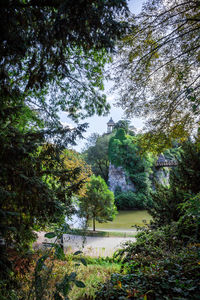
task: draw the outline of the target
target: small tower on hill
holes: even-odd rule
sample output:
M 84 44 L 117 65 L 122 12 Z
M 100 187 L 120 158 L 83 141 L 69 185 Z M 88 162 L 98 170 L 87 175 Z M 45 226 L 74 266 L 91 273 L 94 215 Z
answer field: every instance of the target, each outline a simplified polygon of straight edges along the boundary
M 107 124 L 107 133 L 111 133 L 115 125 L 114 121 L 113 121 L 111 117 L 109 121 Z

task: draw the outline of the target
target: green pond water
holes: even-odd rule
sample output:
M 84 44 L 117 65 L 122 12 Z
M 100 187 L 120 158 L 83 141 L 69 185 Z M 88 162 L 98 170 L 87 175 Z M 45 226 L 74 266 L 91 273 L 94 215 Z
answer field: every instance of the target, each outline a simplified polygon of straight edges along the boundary
M 94 222 L 96 223 L 96 227 L 97 231 L 99 229 L 104 230 L 102 229 L 111 230 L 131 230 L 129 231 L 136 230 L 131 226 L 135 225 L 142 226 L 144 225 L 143 220 L 146 220 L 147 223 L 149 223 L 151 219 L 151 217 L 146 210 L 136 210 L 132 211 L 119 211 L 117 215 L 113 221 L 112 222 L 102 223 Z

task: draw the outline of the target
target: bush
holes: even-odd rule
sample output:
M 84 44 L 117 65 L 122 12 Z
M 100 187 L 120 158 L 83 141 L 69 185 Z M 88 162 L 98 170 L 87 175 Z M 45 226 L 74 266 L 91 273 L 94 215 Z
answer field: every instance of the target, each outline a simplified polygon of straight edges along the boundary
M 128 191 L 126 192 L 117 192 L 115 195 L 115 204 L 119 210 L 134 209 L 143 209 L 147 207 L 147 198 L 145 195 L 145 194 L 137 192 Z
M 132 260 L 132 272 L 125 274 L 112 274 L 110 281 L 105 284 L 101 285 L 101 289 L 96 294 L 98 300 L 121 299 L 146 299 L 151 300 L 155 299 L 164 300 L 178 299 L 183 300 L 194 299 L 199 299 L 200 291 L 199 279 L 200 271 L 200 266 L 198 263 L 198 258 L 195 246 L 193 249 L 185 248 L 182 252 L 177 255 L 171 255 L 167 258 L 160 259 L 155 262 L 149 261 L 148 265 L 143 266 L 139 266 Z
M 194 299 L 199 299 L 200 289 L 199 281 L 200 269 L 199 259 L 200 255 L 200 244 L 190 244 L 184 247 L 184 241 L 178 240 L 177 230 L 176 226 L 166 226 L 156 231 L 145 231 L 138 234 L 136 243 L 126 243 L 123 248 L 116 253 L 116 257 L 122 262 L 121 274 L 112 274 L 111 279 L 105 284 L 101 285 L 101 289 L 96 294 L 98 300 L 105 299 L 141 299 L 141 298 L 150 300 L 155 299 L 163 300 L 170 299 L 179 299 L 183 300 Z

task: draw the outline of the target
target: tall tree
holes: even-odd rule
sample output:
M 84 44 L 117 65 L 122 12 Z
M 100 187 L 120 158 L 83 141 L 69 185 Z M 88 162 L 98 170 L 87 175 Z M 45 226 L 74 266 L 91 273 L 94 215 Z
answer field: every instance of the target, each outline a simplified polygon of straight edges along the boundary
M 76 1 L 60 0 L 56 1 L 24 0 L 13 1 L 1 1 L 0 8 L 0 45 L 1 68 L 0 72 L 2 88 L 5 95 L 22 96 L 26 103 L 36 109 L 46 118 L 57 119 L 56 113 L 61 109 L 67 112 L 69 116 L 76 120 L 79 117 L 90 116 L 95 113 L 99 114 L 106 113 L 109 107 L 102 92 L 103 88 L 103 71 L 105 63 L 109 60 L 108 53 L 113 50 L 115 41 L 125 30 L 125 24 L 119 21 L 119 16 L 126 14 L 127 9 L 126 0 L 86 1 Z
M 90 166 L 82 159 L 80 154 L 72 150 L 64 150 L 63 155 L 64 161 L 64 165 L 65 165 L 67 169 L 72 171 L 76 169 L 78 174 L 77 178 L 72 176 L 66 183 L 69 186 L 74 186 L 77 184 L 79 184 L 80 186 L 79 190 L 75 193 L 79 196 L 84 196 L 86 192 L 86 185 L 88 181 L 89 183 L 89 179 L 92 174 L 92 172 Z
M 136 16 L 130 16 L 130 30 L 127 35 L 123 38 L 119 46 L 119 55 L 116 62 L 115 78 L 116 82 L 116 87 L 120 89 L 120 97 L 118 104 L 125 109 L 127 116 L 140 116 L 147 120 L 146 125 L 146 131 L 150 133 L 144 138 L 154 136 L 154 141 L 159 140 L 163 146 L 164 146 L 176 137 L 186 137 L 193 130 L 195 126 L 199 126 L 199 94 L 200 80 L 199 73 L 200 61 L 199 57 L 200 45 L 199 33 L 200 29 L 200 21 L 199 16 L 200 8 L 200 4 L 198 0 L 190 1 L 174 0 L 170 1 L 158 0 L 148 0 L 143 6 L 142 12 Z
M 120 120 L 115 124 L 114 129 L 115 129 L 123 128 L 127 134 L 129 130 L 130 121 L 128 120 Z
M 158 186 L 156 190 L 152 193 L 153 199 L 153 207 L 149 211 L 153 217 L 154 225 L 158 226 L 162 226 L 164 224 L 170 224 L 171 222 L 179 220 L 181 216 L 186 212 L 180 209 L 180 204 L 188 201 L 188 207 L 191 201 L 190 199 L 196 196 L 200 191 L 200 166 L 199 143 L 199 138 L 196 138 L 195 141 L 188 140 L 182 144 L 181 151 L 178 157 L 177 156 L 178 163 L 177 167 L 171 171 L 170 176 L 170 186 L 168 187 Z M 191 215 L 188 219 L 188 225 L 194 223 L 194 217 Z
M 93 173 L 97 176 L 100 175 L 106 182 L 107 183 L 108 182 L 109 162 L 108 153 L 108 149 L 109 141 L 112 136 L 112 134 L 105 134 L 101 136 L 95 135 L 95 141 L 94 145 L 89 147 L 84 153 L 83 156 L 87 163 L 91 165 Z
M 59 121 L 58 113 L 59 109 L 67 111 L 69 116 L 76 120 L 82 117 L 91 115 L 95 113 L 101 114 L 107 111 L 109 107 L 105 101 L 105 96 L 101 95 L 102 85 L 103 69 L 107 59 L 107 53 L 113 50 L 114 42 L 123 32 L 125 28 L 124 24 L 119 21 L 118 17 L 127 11 L 126 1 L 74 1 L 60 0 L 56 1 L 20 0 L 10 1 L 1 1 L 0 20 L 1 39 L 0 48 L 1 65 L 0 70 L 0 95 L 1 99 L 0 108 L 1 119 L 0 128 L 1 147 L 0 152 L 0 179 L 2 196 L 1 201 L 2 214 L 11 209 L 17 214 L 21 204 L 23 211 L 34 210 L 34 205 L 39 209 L 34 198 L 40 199 L 42 189 L 47 195 L 46 199 L 53 203 L 60 200 L 66 202 L 63 186 L 63 180 L 60 181 L 62 194 L 55 195 L 44 182 L 44 177 L 51 174 L 56 180 L 60 180 L 62 176 L 55 175 L 55 170 L 66 176 L 65 168 L 61 154 L 64 148 L 70 144 L 74 144 L 76 136 L 80 135 L 86 126 L 81 125 L 71 131 L 69 127 L 64 129 Z M 51 141 L 54 145 L 38 153 L 38 147 L 47 141 Z M 35 186 L 34 193 L 29 190 L 32 179 Z M 47 220 L 51 216 L 47 214 L 43 220 Z M 81 105 L 83 98 L 85 102 Z
M 93 231 L 95 231 L 95 220 L 96 220 L 101 223 L 103 222 L 112 221 L 117 212 L 114 202 L 114 195 L 108 188 L 108 187 L 103 179 L 99 176 L 97 176 L 93 175 L 90 180 L 87 187 L 87 191 L 85 195 L 85 196 L 80 199 L 80 208 L 82 213 L 86 218 L 88 220 L 91 218 L 93 221 Z
M 78 180 L 78 169 L 70 170 L 65 166 L 62 151 L 71 144 L 75 144 L 75 140 L 85 129 L 87 125 L 78 125 L 72 130 L 68 127 L 64 128 L 59 120 L 58 111 L 65 111 L 73 120 L 78 121 L 82 118 L 96 114 L 106 114 L 109 108 L 103 93 L 103 73 L 105 62 L 110 61 L 109 54 L 113 49 L 115 40 L 125 31 L 125 24 L 120 21 L 119 17 L 127 12 L 126 1 L 122 0 L 91 1 L 47 0 L 2 0 L 0 4 L 0 149 L 0 233 L 6 242 L 5 255 L 10 245 L 16 250 L 27 249 L 34 226 L 52 222 L 71 212 L 71 195 L 79 189 L 81 181 Z M 3 268 L 6 274 L 1 274 L 3 280 L 8 278 L 8 282 L 4 282 L 9 289 L 11 271 L 7 269 L 7 261 Z M 66 185 L 72 177 L 75 181 L 74 185 Z M 52 146 L 43 147 L 47 143 Z

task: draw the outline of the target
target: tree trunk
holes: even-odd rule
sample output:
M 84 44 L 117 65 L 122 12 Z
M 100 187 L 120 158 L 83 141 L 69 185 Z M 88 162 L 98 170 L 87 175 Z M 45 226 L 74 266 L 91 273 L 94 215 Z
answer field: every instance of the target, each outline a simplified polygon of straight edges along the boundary
M 95 231 L 95 218 L 93 216 L 93 231 Z

